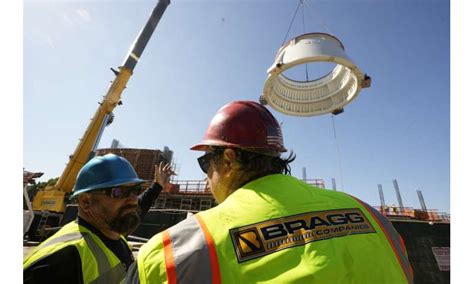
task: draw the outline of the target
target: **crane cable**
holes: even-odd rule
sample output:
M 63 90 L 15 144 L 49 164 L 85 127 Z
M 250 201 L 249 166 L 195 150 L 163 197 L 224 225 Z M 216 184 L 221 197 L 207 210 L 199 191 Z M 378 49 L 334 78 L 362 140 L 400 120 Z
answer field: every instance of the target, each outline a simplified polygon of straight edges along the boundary
M 297 13 L 302 3 L 302 0 L 300 0 L 298 3 L 297 7 L 294 13 L 291 21 L 285 36 L 283 40 L 281 45 L 283 46 L 285 43 L 287 39 L 288 35 L 290 31 L 294 21 Z
M 303 0 L 300 0 L 302 12 L 302 18 L 303 30 L 303 34 L 306 34 L 305 22 L 304 15 L 304 9 Z M 305 63 L 305 70 L 306 78 L 306 82 L 309 82 L 308 69 L 308 64 Z
M 333 33 L 326 24 L 322 16 L 316 15 L 320 13 L 316 13 L 316 9 L 312 7 L 309 3 L 309 1 L 305 1 L 307 2 L 305 3 L 307 7 L 308 8 L 313 12 L 315 16 L 314 18 L 318 18 L 321 20 L 319 21 L 324 30 L 329 34 L 333 34 Z
M 293 24 L 299 9 L 301 7 L 302 22 L 303 28 L 303 34 L 307 33 L 306 32 L 305 24 L 304 11 L 304 0 L 299 0 L 297 7 L 294 13 L 291 21 L 285 36 L 284 40 L 283 40 L 281 45 L 283 46 L 285 43 L 287 39 L 289 33 Z M 307 63 L 305 63 L 305 68 L 306 82 L 309 82 L 308 67 Z
M 302 13 L 303 34 L 305 34 L 306 32 L 304 13 L 304 0 L 299 0 L 298 3 L 297 7 L 294 13 L 291 21 L 283 41 L 282 42 L 282 47 L 285 43 L 287 39 L 289 33 L 296 17 L 298 11 L 301 6 L 302 12 Z M 334 114 L 331 115 L 334 134 L 335 143 L 336 147 L 338 164 L 339 169 L 339 173 L 341 181 L 341 188 L 343 192 L 344 190 L 343 181 L 342 170 L 341 157 L 338 143 L 337 139 L 335 123 L 334 118 Z M 307 64 L 305 64 L 306 78 L 306 82 L 310 81 L 309 80 L 308 69 Z M 322 21 L 323 28 L 329 33 L 331 34 L 326 24 Z
M 339 173 L 341 181 L 341 187 L 342 191 L 344 191 L 343 180 L 342 172 L 341 159 L 340 155 L 339 146 L 337 140 L 335 123 L 334 118 L 335 115 L 333 114 L 331 114 L 333 128 L 334 134 L 335 143 L 336 147 L 339 170 Z

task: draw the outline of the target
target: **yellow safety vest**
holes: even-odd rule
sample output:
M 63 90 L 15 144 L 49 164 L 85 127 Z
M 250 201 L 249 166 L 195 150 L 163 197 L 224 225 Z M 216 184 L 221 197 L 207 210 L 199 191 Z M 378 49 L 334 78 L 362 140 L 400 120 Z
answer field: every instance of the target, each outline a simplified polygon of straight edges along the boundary
M 254 283 L 258 282 L 287 283 L 413 283 L 413 277 L 403 241 L 390 222 L 371 206 L 345 193 L 315 188 L 293 177 L 278 174 L 264 177 L 251 182 L 231 194 L 222 204 L 193 216 L 155 236 L 139 250 L 137 261 L 140 283 Z
M 97 235 L 83 226 L 78 225 L 77 220 L 67 224 L 56 233 L 36 247 L 24 261 L 23 268 L 25 269 L 37 261 L 66 247 L 72 245 L 76 247 L 79 253 L 81 259 L 83 279 L 83 283 L 119 283 L 123 281 L 126 275 L 126 271 L 119 258 L 110 250 L 107 247 Z M 125 242 L 126 240 L 122 237 Z

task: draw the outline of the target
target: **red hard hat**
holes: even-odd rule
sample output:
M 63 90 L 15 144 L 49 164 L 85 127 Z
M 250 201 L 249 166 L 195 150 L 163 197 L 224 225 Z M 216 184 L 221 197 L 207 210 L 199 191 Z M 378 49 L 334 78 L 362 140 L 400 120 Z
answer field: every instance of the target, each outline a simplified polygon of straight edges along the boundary
M 205 151 L 208 146 L 216 146 L 241 148 L 257 152 L 277 154 L 288 151 L 284 148 L 282 135 L 280 126 L 270 111 L 260 104 L 252 101 L 236 101 L 227 104 L 220 108 L 210 123 L 202 141 L 198 144 L 192 147 L 191 150 Z

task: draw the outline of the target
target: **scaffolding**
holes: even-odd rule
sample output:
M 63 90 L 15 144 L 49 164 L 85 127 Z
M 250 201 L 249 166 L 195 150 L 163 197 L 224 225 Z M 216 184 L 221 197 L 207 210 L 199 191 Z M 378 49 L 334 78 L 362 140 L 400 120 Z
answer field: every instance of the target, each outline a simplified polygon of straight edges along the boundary
M 390 206 L 372 206 L 376 209 L 384 216 L 391 220 L 416 220 L 420 221 L 433 222 L 450 223 L 450 213 L 440 212 L 436 209 L 415 209 L 411 207 L 399 207 L 392 205 Z

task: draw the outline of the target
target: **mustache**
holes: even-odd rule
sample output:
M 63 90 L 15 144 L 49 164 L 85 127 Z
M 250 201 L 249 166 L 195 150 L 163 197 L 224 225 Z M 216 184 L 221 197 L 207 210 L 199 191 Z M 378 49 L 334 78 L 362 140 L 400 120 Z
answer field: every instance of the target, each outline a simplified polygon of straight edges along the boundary
M 138 205 L 127 205 L 122 207 L 121 207 L 119 211 L 121 213 L 129 209 L 134 209 L 136 212 L 138 208 Z

